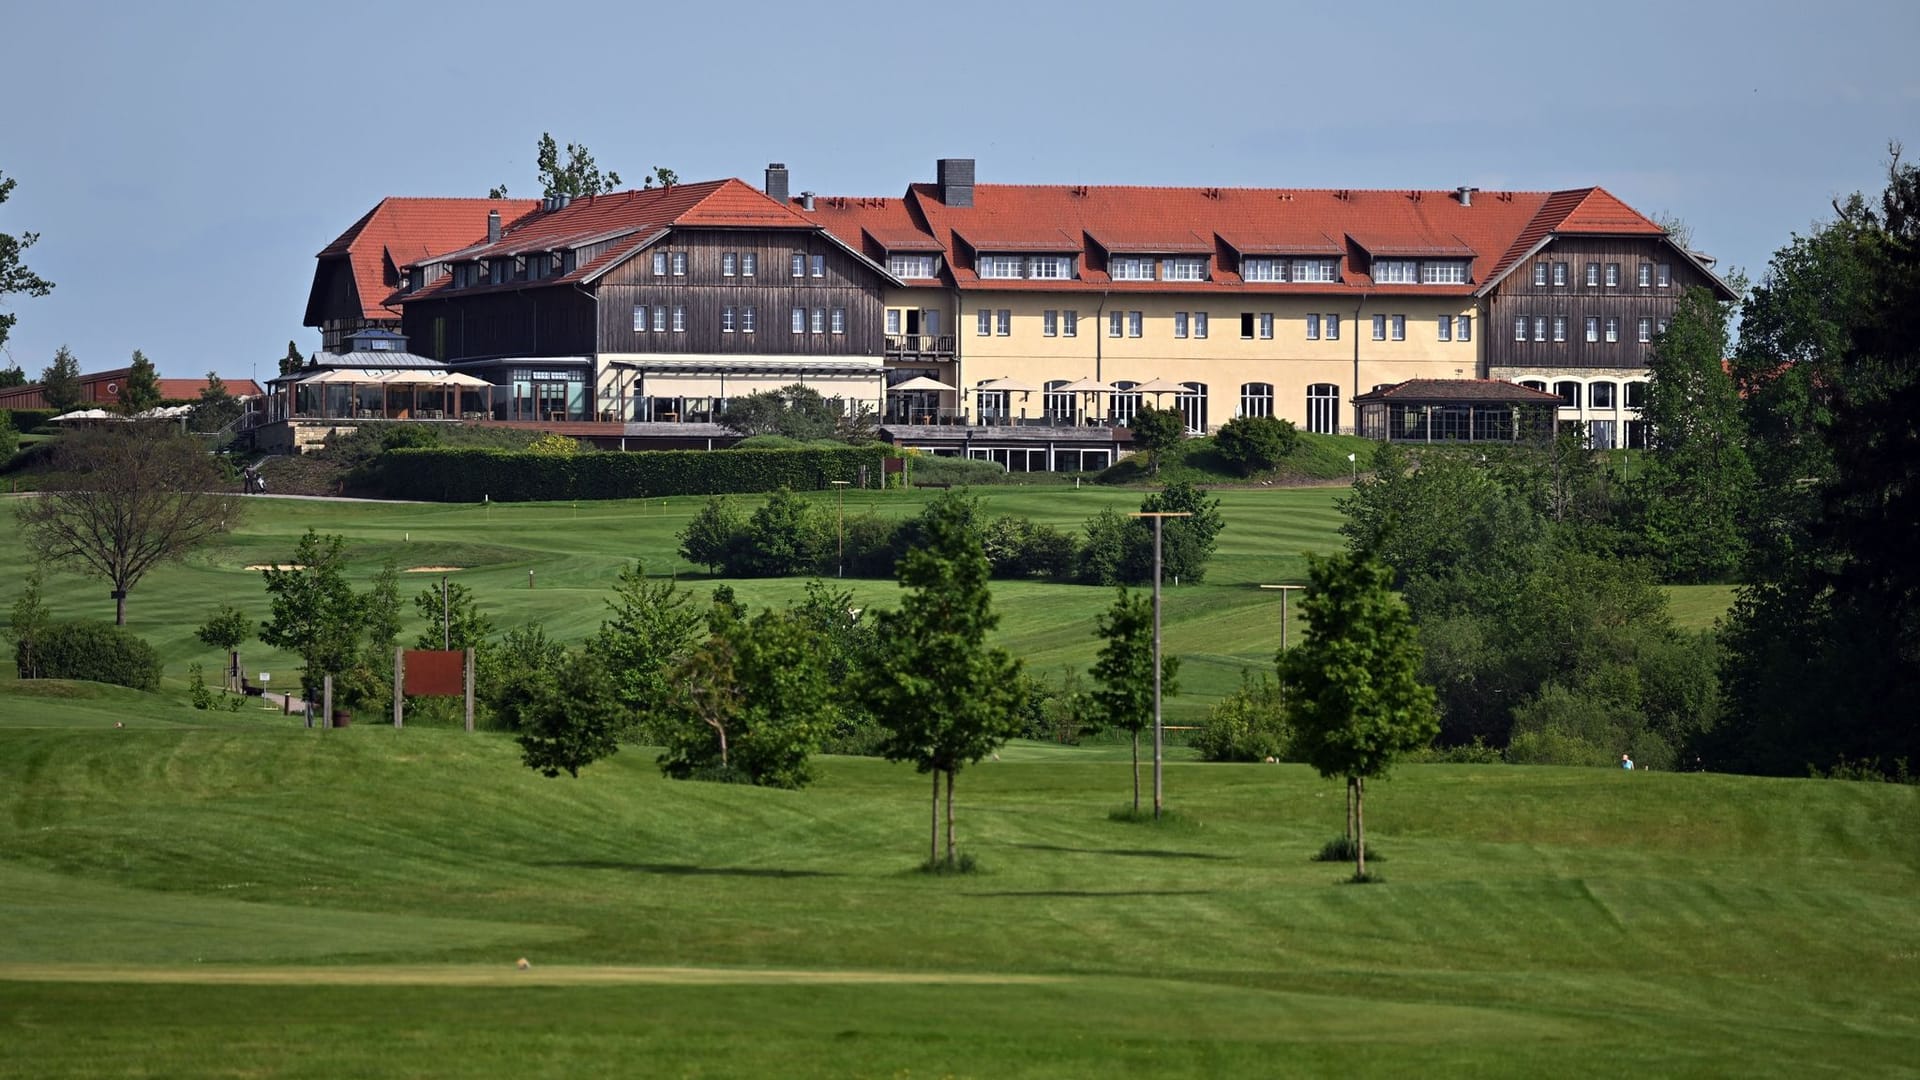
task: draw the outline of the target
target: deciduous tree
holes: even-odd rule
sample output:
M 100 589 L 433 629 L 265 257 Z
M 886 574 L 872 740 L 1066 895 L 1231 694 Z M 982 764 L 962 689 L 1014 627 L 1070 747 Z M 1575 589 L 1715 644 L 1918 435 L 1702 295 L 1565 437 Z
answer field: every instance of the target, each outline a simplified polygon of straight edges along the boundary
M 581 768 L 619 751 L 618 736 L 624 725 L 621 706 L 607 691 L 610 675 L 598 655 L 588 652 L 573 653 L 553 672 L 535 672 L 525 692 L 527 701 L 517 738 L 526 765 L 551 779 L 563 772 L 577 779 Z
M 270 647 L 286 650 L 300 657 L 302 696 L 312 702 L 324 676 L 345 674 L 353 665 L 360 635 L 361 605 L 346 577 L 345 539 L 338 535 L 320 535 L 310 527 L 296 546 L 290 562 L 262 570 L 269 599 L 269 617 L 261 626 L 260 639 Z
M 1143 404 L 1128 421 L 1127 426 L 1132 436 L 1132 444 L 1136 451 L 1144 451 L 1148 456 L 1150 474 L 1158 475 L 1164 456 L 1185 438 L 1186 428 L 1184 416 L 1178 409 L 1160 409 Z
M 413 602 L 417 615 L 426 622 L 414 645 L 416 649 L 481 649 L 494 631 L 494 620 L 478 610 L 476 597 L 466 585 L 444 581 L 444 595 L 441 586 L 427 588 L 416 595 Z
M 17 362 L 0 368 L 0 389 L 10 388 L 25 385 L 28 381 L 28 376 Z
M 619 174 L 611 170 L 602 173 L 588 148 L 583 144 L 566 143 L 563 160 L 561 149 L 550 133 L 543 133 L 536 146 L 537 179 L 545 196 L 584 196 L 617 190 L 622 182 Z M 675 178 L 670 170 L 656 169 L 649 180 L 660 179 L 664 185 Z M 488 198 L 507 198 L 508 187 L 503 183 L 489 190 Z
M 710 575 L 718 573 L 720 567 L 728 562 L 734 545 L 743 528 L 743 522 L 737 509 L 727 496 L 711 496 L 678 537 L 680 541 L 679 553 L 690 562 L 707 567 Z
M 1096 619 L 1096 635 L 1104 640 L 1092 671 L 1096 685 L 1091 694 L 1095 716 L 1102 725 L 1124 730 L 1130 733 L 1132 756 L 1132 808 L 1137 814 L 1140 802 L 1139 735 L 1152 725 L 1154 716 L 1153 613 L 1150 594 L 1134 594 L 1121 587 L 1113 605 Z M 1161 666 L 1160 691 L 1163 697 L 1178 694 L 1179 657 L 1163 656 Z
M 686 779 L 716 765 L 760 786 L 798 788 L 811 781 L 808 761 L 835 717 L 834 695 L 823 660 L 822 640 L 807 620 L 791 611 L 764 610 L 751 618 L 741 618 L 728 599 L 717 603 L 710 636 L 674 669 L 672 708 L 679 716 L 660 761 L 667 775 Z
M 1288 420 L 1272 417 L 1243 416 L 1235 418 L 1224 425 L 1215 436 L 1215 447 L 1220 456 L 1244 475 L 1249 476 L 1276 469 L 1299 444 L 1299 430 Z
M 693 647 L 703 614 L 694 607 L 690 594 L 670 581 L 650 581 L 641 565 L 637 563 L 622 569 L 615 585 L 615 596 L 606 602 L 610 615 L 585 646 L 605 671 L 613 697 L 630 724 L 643 723 L 664 706 L 672 691 L 669 672 Z
M 38 233 L 25 232 L 18 234 L 0 233 L 0 303 L 12 296 L 43 297 L 53 289 L 53 284 L 32 271 L 22 262 L 22 253 L 39 239 Z M 18 317 L 9 311 L 0 311 L 0 348 L 5 342 Z M 0 203 L 6 203 L 16 186 L 17 181 L 0 174 Z M 0 382 L 0 386 L 19 385 Z
M 246 614 L 229 604 L 223 604 L 209 614 L 208 618 L 196 631 L 196 637 L 204 644 L 227 653 L 227 684 L 229 689 L 237 689 L 235 684 L 240 672 L 238 649 L 253 633 L 253 624 Z

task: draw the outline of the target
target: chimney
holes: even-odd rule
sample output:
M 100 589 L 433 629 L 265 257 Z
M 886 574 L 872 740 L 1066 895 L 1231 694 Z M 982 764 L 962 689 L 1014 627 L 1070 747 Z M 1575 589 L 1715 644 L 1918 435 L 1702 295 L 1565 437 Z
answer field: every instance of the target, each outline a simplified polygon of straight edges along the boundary
M 815 193 L 811 191 L 803 191 L 800 196 L 802 209 L 806 212 L 813 212 L 815 209 Z
M 783 204 L 789 202 L 789 173 L 786 165 L 782 163 L 769 163 L 765 171 L 764 193 L 769 197 Z
M 501 214 L 496 210 L 490 210 L 487 219 L 487 243 L 497 243 L 501 236 Z
M 1461 186 L 1456 188 L 1456 195 L 1459 202 L 1463 207 L 1470 207 L 1472 204 L 1472 194 L 1480 189 L 1476 187 Z
M 937 164 L 938 197 L 943 204 L 950 207 L 969 208 L 973 206 L 973 191 L 975 180 L 975 159 L 938 159 Z

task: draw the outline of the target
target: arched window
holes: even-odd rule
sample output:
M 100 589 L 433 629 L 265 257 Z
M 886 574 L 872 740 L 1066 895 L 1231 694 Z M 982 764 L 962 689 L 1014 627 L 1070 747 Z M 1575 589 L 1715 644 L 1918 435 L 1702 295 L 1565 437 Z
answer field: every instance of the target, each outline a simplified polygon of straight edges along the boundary
M 1579 408 L 1581 403 L 1581 384 L 1571 380 L 1563 380 L 1554 385 L 1553 392 L 1561 398 L 1562 407 Z
M 1307 389 L 1307 410 L 1308 432 L 1333 435 L 1338 432 L 1340 411 L 1339 388 L 1336 384 L 1310 384 Z
M 1240 386 L 1240 405 L 1238 415 L 1244 417 L 1269 417 L 1273 416 L 1274 400 L 1274 391 L 1271 384 L 1263 383 L 1248 383 Z
M 1068 385 L 1071 380 L 1058 379 L 1046 381 L 1043 405 L 1048 423 L 1054 424 L 1073 424 L 1077 422 L 1076 400 L 1078 396 L 1075 392 L 1060 392 L 1058 388 Z
M 1613 410 L 1616 406 L 1616 384 L 1611 381 L 1596 381 L 1589 384 L 1588 391 L 1590 408 L 1598 410 Z
M 1547 386 L 1545 382 L 1541 380 L 1530 379 L 1521 381 L 1520 385 L 1535 390 L 1543 392 L 1547 392 Z
M 1183 416 L 1187 429 L 1194 432 L 1203 433 L 1207 430 L 1207 385 L 1195 382 L 1185 382 L 1181 384 L 1184 389 L 1175 394 L 1174 406 Z
M 1632 409 L 1640 409 L 1644 407 L 1645 394 L 1647 383 L 1643 381 L 1630 381 L 1625 384 L 1624 401 L 1625 407 Z
M 1137 381 L 1121 380 L 1113 384 L 1117 392 L 1112 395 L 1110 408 L 1112 420 L 1117 424 L 1128 424 L 1141 406 L 1141 394 L 1129 391 L 1139 385 Z

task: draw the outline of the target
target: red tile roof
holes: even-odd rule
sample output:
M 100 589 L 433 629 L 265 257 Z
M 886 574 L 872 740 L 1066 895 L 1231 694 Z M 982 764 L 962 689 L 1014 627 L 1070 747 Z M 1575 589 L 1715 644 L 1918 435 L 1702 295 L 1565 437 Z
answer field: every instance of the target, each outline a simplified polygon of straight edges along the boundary
M 506 223 L 512 223 L 539 207 L 536 199 L 433 198 L 390 197 L 383 200 L 316 255 L 321 261 L 347 260 L 363 318 L 371 320 L 396 320 L 399 314 L 384 305 L 400 269 L 431 254 L 463 245 L 485 235 L 488 213 L 497 209 Z M 318 325 L 321 278 L 317 273 L 308 308 L 307 325 Z

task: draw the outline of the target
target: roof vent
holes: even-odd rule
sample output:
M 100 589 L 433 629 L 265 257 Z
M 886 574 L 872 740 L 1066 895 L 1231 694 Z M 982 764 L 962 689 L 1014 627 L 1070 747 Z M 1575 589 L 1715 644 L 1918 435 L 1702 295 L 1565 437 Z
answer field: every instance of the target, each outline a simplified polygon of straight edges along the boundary
M 1479 190 L 1477 187 L 1461 186 L 1455 189 L 1455 193 L 1459 203 L 1464 207 L 1470 207 L 1472 204 L 1472 195 Z
M 803 191 L 800 195 L 801 206 L 803 211 L 812 212 L 816 209 L 816 196 L 814 192 L 810 191 Z
M 941 202 L 948 207 L 972 208 L 975 182 L 975 159 L 938 159 L 937 164 L 938 195 Z
M 501 237 L 502 218 L 498 210 L 489 210 L 487 221 L 487 242 L 492 243 L 497 243 Z
M 770 198 L 783 204 L 789 202 L 789 173 L 786 165 L 782 163 L 769 163 L 765 171 L 764 193 Z

